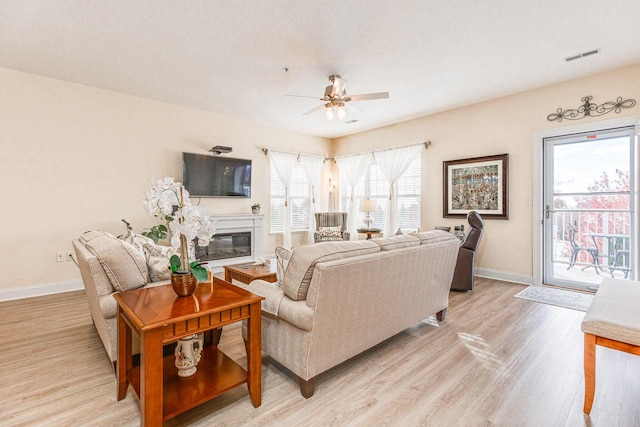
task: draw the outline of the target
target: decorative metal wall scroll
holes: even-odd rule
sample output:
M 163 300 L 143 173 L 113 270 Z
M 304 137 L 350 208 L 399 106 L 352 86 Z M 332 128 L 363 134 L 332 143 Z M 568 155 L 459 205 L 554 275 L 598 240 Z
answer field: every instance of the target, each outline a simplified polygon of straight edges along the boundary
M 631 108 L 635 106 L 636 102 L 634 99 L 626 99 L 624 100 L 619 96 L 615 102 L 606 102 L 599 105 L 595 103 L 589 102 L 594 98 L 591 96 L 586 96 L 581 99 L 585 103 L 576 109 L 571 109 L 563 110 L 562 108 L 558 108 L 556 113 L 549 114 L 546 119 L 549 121 L 555 121 L 562 122 L 563 119 L 572 120 L 578 120 L 589 116 L 594 117 L 604 115 L 614 110 L 616 114 L 620 113 L 622 108 Z

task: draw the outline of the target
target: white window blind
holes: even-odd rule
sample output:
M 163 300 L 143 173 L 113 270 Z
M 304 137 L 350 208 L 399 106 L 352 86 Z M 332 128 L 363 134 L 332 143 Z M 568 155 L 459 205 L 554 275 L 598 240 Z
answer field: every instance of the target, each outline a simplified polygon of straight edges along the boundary
M 419 155 L 411 164 L 398 183 L 398 224 L 399 228 L 416 230 L 420 225 L 421 170 L 421 159 Z M 373 227 L 383 229 L 386 211 L 389 200 L 389 185 L 377 164 L 373 162 L 357 186 L 357 193 L 359 198 L 371 198 L 377 202 L 376 212 L 372 213 Z M 357 210 L 357 221 L 358 227 L 363 227 L 365 214 Z M 345 195 L 341 200 L 341 210 L 347 211 L 350 201 Z
M 301 165 L 296 163 L 292 176 L 288 197 L 291 208 L 291 231 L 308 230 L 309 210 L 310 188 L 308 179 Z M 285 189 L 272 165 L 270 167 L 270 230 L 272 233 L 283 232 L 283 227 L 284 207 Z

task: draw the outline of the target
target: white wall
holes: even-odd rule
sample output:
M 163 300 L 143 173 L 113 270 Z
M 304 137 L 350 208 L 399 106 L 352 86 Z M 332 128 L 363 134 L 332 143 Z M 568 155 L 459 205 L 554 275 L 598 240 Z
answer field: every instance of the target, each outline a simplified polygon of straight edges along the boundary
M 442 200 L 443 196 L 442 161 L 506 153 L 509 153 L 509 220 L 486 220 L 486 229 L 477 259 L 479 270 L 516 281 L 530 282 L 532 274 L 532 258 L 533 136 L 536 131 L 573 125 L 578 122 L 565 121 L 561 123 L 547 121 L 546 116 L 559 108 L 578 108 L 584 95 L 592 95 L 597 103 L 616 100 L 619 96 L 636 99 L 638 103 L 635 108 L 596 118 L 584 118 L 581 123 L 637 114 L 640 110 L 640 64 L 610 72 L 562 83 L 437 114 L 340 138 L 333 141 L 333 155 L 340 155 L 361 152 L 384 147 L 399 146 L 431 140 L 432 144 L 423 154 L 423 187 L 421 229 L 430 229 L 438 225 L 459 225 L 467 222 L 463 219 L 443 219 Z
M 121 219 L 126 218 L 136 230 L 158 223 L 144 209 L 141 198 L 151 179 L 169 176 L 181 180 L 181 151 L 204 153 L 214 145 L 233 146 L 232 156 L 253 159 L 252 199 L 202 199 L 201 203 L 214 213 L 248 213 L 253 202 L 269 207 L 268 161 L 259 147 L 277 148 L 327 156 L 330 150 L 330 140 L 254 124 L 239 120 L 67 82 L 0 68 L 0 180 L 3 184 L 2 197 L 2 237 L 0 241 L 0 254 L 3 273 L 0 277 L 0 290 L 79 281 L 79 271 L 73 262 L 56 263 L 56 252 L 71 251 L 71 240 L 88 230 L 99 229 L 118 235 L 125 231 Z M 272 253 L 275 246 L 281 243 L 281 237 L 268 236 L 268 225 L 264 235 L 265 253 Z M 268 224 L 268 209 L 264 209 L 265 220 Z

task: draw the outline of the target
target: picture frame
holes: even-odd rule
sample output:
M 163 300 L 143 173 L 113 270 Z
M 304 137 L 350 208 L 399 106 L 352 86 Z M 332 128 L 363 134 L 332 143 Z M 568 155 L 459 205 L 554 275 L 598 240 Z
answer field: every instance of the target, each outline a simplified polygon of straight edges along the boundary
M 484 219 L 508 219 L 508 154 L 495 155 L 446 161 L 443 162 L 443 218 L 458 218 L 465 217 L 471 211 L 477 211 Z

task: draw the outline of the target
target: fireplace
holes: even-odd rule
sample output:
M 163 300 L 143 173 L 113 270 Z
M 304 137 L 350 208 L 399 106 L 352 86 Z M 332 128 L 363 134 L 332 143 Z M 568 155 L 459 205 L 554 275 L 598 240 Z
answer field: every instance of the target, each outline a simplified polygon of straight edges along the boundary
M 216 233 L 212 242 L 207 247 L 200 247 L 196 246 L 196 258 L 202 261 L 227 260 L 233 262 L 232 258 L 250 257 L 252 255 L 251 248 L 252 234 L 249 230 L 245 232 Z
M 252 262 L 263 257 L 263 214 L 212 214 L 211 219 L 215 221 L 216 233 L 213 240 L 208 247 L 197 248 L 196 257 L 207 263 L 213 272 L 220 272 L 223 266 L 228 265 Z

